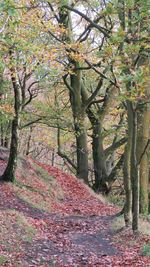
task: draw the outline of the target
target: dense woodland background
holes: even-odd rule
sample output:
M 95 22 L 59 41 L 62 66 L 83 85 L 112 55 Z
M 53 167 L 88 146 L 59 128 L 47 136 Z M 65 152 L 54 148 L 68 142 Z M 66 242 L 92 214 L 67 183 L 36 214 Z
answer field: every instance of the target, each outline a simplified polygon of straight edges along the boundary
M 112 196 L 117 195 L 118 200 L 121 200 L 126 226 L 132 222 L 132 228 L 135 233 L 138 229 L 139 211 L 144 214 L 148 214 L 150 207 L 149 194 L 150 172 L 150 94 L 148 77 L 149 71 L 149 34 L 148 1 L 142 0 L 83 1 L 73 0 L 52 1 L 0 0 L 0 138 L 1 146 L 11 150 L 6 168 L 1 178 L 3 181 L 14 182 L 18 155 L 28 156 L 53 166 L 58 166 L 63 169 L 75 174 L 98 193 Z

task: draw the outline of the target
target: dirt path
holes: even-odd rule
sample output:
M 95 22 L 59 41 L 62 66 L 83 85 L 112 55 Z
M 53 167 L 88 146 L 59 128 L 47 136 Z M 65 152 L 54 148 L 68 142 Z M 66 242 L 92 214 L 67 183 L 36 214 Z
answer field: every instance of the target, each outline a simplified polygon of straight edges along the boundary
M 115 247 L 111 244 L 110 239 L 112 236 L 109 225 L 114 216 L 105 216 L 96 215 L 96 206 L 94 213 L 90 206 L 103 204 L 99 201 L 95 202 L 92 197 L 91 201 L 87 199 L 87 201 L 82 199 L 74 202 L 70 197 L 69 201 L 67 196 L 64 200 L 59 203 L 54 203 L 54 206 L 58 205 L 59 209 L 57 212 L 50 214 L 31 206 L 26 202 L 22 200 L 12 192 L 7 193 L 7 197 L 3 189 L 4 185 L 0 183 L 0 197 L 2 200 L 0 204 L 0 210 L 3 212 L 11 211 L 21 213 L 28 221 L 32 225 L 38 230 L 37 234 L 32 238 L 32 242 L 26 241 L 28 242 L 22 241 L 20 244 L 20 253 L 19 262 L 21 263 L 20 267 L 48 267 L 52 266 L 59 267 L 87 266 L 91 267 L 98 266 L 111 266 L 112 257 L 120 254 Z M 14 218 L 13 226 L 10 230 L 8 240 L 16 230 L 20 235 L 23 234 L 20 228 L 16 223 Z M 69 213 L 65 216 L 61 211 L 64 207 Z M 85 215 L 88 209 L 90 214 Z M 5 266 L 17 266 L 9 264 Z M 8 228 L 7 224 L 5 228 Z
M 56 190 L 52 196 L 44 195 L 44 207 L 50 206 L 50 212 L 32 205 L 33 202 L 29 202 L 21 199 L 21 192 L 26 196 L 27 192 L 32 199 L 40 199 L 39 189 L 42 185 L 42 192 L 47 190 L 47 183 L 40 181 L 40 177 L 36 177 L 31 165 L 28 163 L 28 169 L 31 168 L 31 173 L 27 171 L 28 179 L 18 176 L 18 182 L 21 182 L 21 187 L 15 187 L 18 185 L 6 184 L 0 183 L 0 238 L 1 242 L 0 247 L 0 266 L 7 267 L 126 267 L 146 267 L 150 266 L 149 258 L 141 256 L 140 251 L 144 243 L 150 243 L 150 236 L 142 236 L 134 240 L 132 233 L 128 232 L 119 235 L 111 231 L 111 225 L 115 215 L 119 211 L 115 206 L 105 203 L 99 199 L 80 181 L 76 178 L 72 176 L 62 172 L 58 169 L 42 165 L 48 172 L 51 177 L 54 176 L 63 191 L 63 197 L 57 200 L 55 196 Z M 0 161 L 0 169 L 4 168 L 3 161 Z M 26 188 L 31 188 L 33 191 L 26 192 Z M 16 194 L 16 189 L 20 191 L 20 195 Z
M 109 229 L 109 224 L 110 218 L 101 216 L 83 216 L 75 215 L 67 216 L 57 215 L 48 216 L 46 220 L 47 224 L 42 230 L 47 235 L 49 231 L 49 239 L 38 239 L 33 242 L 31 246 L 27 245 L 25 250 L 26 252 L 24 259 L 26 263 L 26 266 L 41 266 L 43 261 L 44 266 L 49 266 L 50 262 L 52 264 L 50 266 L 69 266 L 67 267 L 76 266 L 93 266 L 93 256 L 94 258 L 95 266 L 110 266 L 110 256 L 114 256 L 119 254 L 116 248 L 110 243 L 110 239 L 111 235 Z

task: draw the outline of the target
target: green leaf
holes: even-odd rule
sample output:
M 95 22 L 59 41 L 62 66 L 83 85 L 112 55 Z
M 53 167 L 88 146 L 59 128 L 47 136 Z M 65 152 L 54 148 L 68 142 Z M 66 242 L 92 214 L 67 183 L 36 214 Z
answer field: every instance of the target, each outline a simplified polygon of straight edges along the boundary
M 0 11 L 4 9 L 5 7 L 5 3 L 3 2 L 4 3 L 0 3 Z
M 10 7 L 9 9 L 8 7 L 8 15 L 11 16 L 16 16 L 18 14 L 16 10 L 14 8 Z

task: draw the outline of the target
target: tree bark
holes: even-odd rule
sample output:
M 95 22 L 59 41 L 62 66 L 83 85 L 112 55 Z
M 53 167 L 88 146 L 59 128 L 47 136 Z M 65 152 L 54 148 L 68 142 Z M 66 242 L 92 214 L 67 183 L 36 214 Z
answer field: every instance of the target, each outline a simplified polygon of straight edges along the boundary
M 104 177 L 106 177 L 106 164 L 105 155 L 103 147 L 103 141 L 101 132 L 102 132 L 100 120 L 98 114 L 98 110 L 96 115 L 95 113 L 94 113 L 91 107 L 87 107 L 89 108 L 86 108 L 86 112 L 92 126 L 92 151 L 94 168 L 94 172 L 95 180 L 93 185 L 93 189 L 98 192 L 100 192 L 98 191 L 104 192 L 106 188 L 104 181 Z M 88 95 L 83 85 L 82 86 L 82 97 L 83 103 L 87 103 L 86 102 L 88 98 Z
M 133 128 L 132 137 L 131 156 L 131 173 L 132 191 L 132 207 L 133 215 L 132 224 L 132 228 L 134 232 L 138 231 L 139 221 L 139 174 L 138 170 L 137 153 L 137 111 L 132 102 L 132 122 Z
M 31 125 L 29 129 L 29 134 L 27 138 L 27 145 L 25 153 L 26 156 L 28 156 L 30 152 L 30 148 L 32 136 L 32 133 L 33 129 Z
M 140 181 L 140 212 L 143 214 L 148 214 L 149 206 L 149 159 L 149 146 L 148 144 L 147 149 L 146 146 L 150 138 L 150 108 L 148 103 L 147 105 L 145 105 L 138 115 L 138 137 L 137 141 L 138 145 L 137 155 L 139 163 Z M 144 153 L 143 155 L 141 154 Z
M 101 191 L 103 192 L 105 188 L 102 187 L 106 187 L 104 185 L 105 179 L 107 175 L 106 172 L 106 162 L 105 157 L 102 140 L 101 131 L 101 126 L 99 121 L 97 120 L 96 120 L 93 126 L 93 134 L 92 139 L 93 137 L 92 146 L 93 156 L 94 166 L 95 180 L 94 189 L 97 191 Z
M 15 178 L 15 172 L 17 164 L 18 146 L 18 127 L 19 123 L 18 116 L 17 116 L 13 119 L 12 124 L 11 142 L 10 147 L 10 153 L 7 166 L 2 176 L 2 180 L 8 182 L 14 182 Z
M 84 124 L 84 117 L 80 118 L 80 123 L 75 122 L 75 132 L 76 136 L 77 152 L 77 176 L 82 179 L 84 180 L 84 182 L 88 184 L 88 156 L 87 139 L 87 135 L 86 130 Z
M 132 137 L 133 133 L 132 120 L 132 112 L 131 105 L 132 105 L 130 101 L 127 101 L 127 110 L 128 128 L 128 138 L 127 143 L 125 148 L 124 157 L 123 175 L 124 181 L 125 197 L 124 214 L 124 218 L 126 227 L 127 227 L 131 224 L 132 218 L 132 195 L 131 176 L 131 155 Z
M 149 204 L 150 206 L 149 200 L 149 196 L 150 168 L 150 157 L 149 159 L 150 151 L 150 144 L 148 144 L 148 143 L 150 139 L 150 103 L 144 103 L 144 100 L 142 104 L 143 105 L 139 105 L 138 118 L 138 126 L 137 147 L 137 155 L 139 167 L 140 177 L 140 212 L 143 214 L 148 214 L 149 210 Z M 149 57 L 146 55 L 141 55 L 139 59 L 138 65 L 141 66 L 148 66 L 149 62 Z M 150 99 L 150 95 L 149 88 L 150 82 L 146 82 L 145 87 L 145 95 L 147 100 L 149 100 Z
M 21 107 L 20 90 L 19 86 L 17 82 L 16 76 L 16 72 L 15 67 L 11 66 L 13 67 L 10 70 L 10 74 L 13 88 L 14 94 L 14 117 L 12 123 L 11 137 L 10 152 L 8 162 L 5 170 L 2 176 L 2 180 L 5 181 L 10 182 L 14 182 L 15 178 L 15 172 L 17 164 L 18 148 L 18 138 L 19 124 Z M 13 62 L 13 51 L 10 50 L 10 58 Z
M 124 181 L 125 197 L 124 214 L 124 218 L 126 227 L 130 226 L 131 225 L 132 217 L 132 190 L 131 186 L 130 171 L 130 154 L 131 156 L 130 149 L 130 148 L 129 141 L 125 148 L 124 157 L 123 175 Z
M 77 176 L 82 179 L 88 184 L 88 156 L 87 137 L 87 131 L 85 125 L 85 119 L 86 115 L 84 106 L 82 101 L 81 94 L 81 71 L 76 71 L 76 73 L 71 75 L 71 87 L 73 90 L 73 92 L 70 92 L 70 99 L 73 115 L 74 121 L 74 125 L 76 141 L 76 145 L 77 163 Z
M 86 115 L 85 108 L 82 101 L 81 92 L 82 71 L 80 70 L 75 70 L 79 67 L 79 62 L 72 58 L 68 53 L 68 58 L 69 62 L 73 68 L 73 74 L 70 74 L 70 81 L 69 85 L 70 99 L 74 121 L 74 127 L 76 140 L 76 144 L 77 166 L 77 175 L 79 178 L 84 180 L 84 182 L 88 184 L 88 158 L 87 137 L 87 132 L 85 124 L 85 117 Z M 59 10 L 59 23 L 63 25 L 66 30 L 67 30 L 62 39 L 64 41 L 68 44 L 72 43 L 74 42 L 72 36 L 72 24 L 71 20 L 70 11 L 64 9 L 63 2 L 62 5 Z

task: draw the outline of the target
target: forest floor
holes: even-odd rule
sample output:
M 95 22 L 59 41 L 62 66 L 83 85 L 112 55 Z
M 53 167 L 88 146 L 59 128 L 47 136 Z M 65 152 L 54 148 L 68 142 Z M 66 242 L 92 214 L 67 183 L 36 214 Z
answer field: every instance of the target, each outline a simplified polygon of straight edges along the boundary
M 143 266 L 150 266 L 150 259 L 142 254 L 142 249 L 145 244 L 150 244 L 150 235 L 146 234 L 140 234 L 136 238 L 132 233 L 130 229 L 119 231 L 114 228 L 115 214 L 120 210 L 116 207 L 108 203 L 104 202 L 102 197 L 98 197 L 78 179 L 55 168 L 36 163 L 30 159 L 26 160 L 20 159 L 16 177 L 16 181 L 14 185 L 7 183 L 0 183 L 0 266 L 27 267 L 66 267 L 121 267 L 126 266 L 130 267 Z M 0 165 L 0 175 L 5 167 L 6 163 L 1 156 Z

